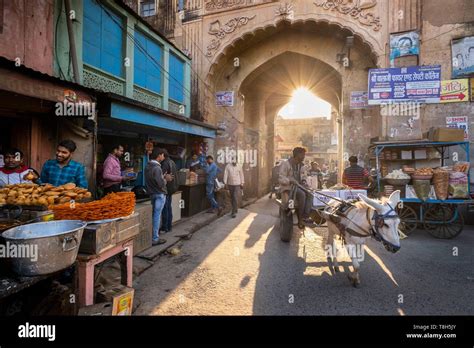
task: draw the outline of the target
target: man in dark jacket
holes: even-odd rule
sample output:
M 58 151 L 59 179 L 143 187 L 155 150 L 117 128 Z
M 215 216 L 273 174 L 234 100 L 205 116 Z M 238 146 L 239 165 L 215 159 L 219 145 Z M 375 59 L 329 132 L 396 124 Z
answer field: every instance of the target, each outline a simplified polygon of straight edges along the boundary
M 167 190 L 166 199 L 162 214 L 162 223 L 161 232 L 166 233 L 172 231 L 172 222 L 173 218 L 172 211 L 172 196 L 178 189 L 177 174 L 177 170 L 175 162 L 170 158 L 167 150 L 165 148 L 164 153 L 165 159 L 161 163 L 161 167 L 164 174 L 169 174 L 172 176 L 172 180 L 167 183 Z
M 165 204 L 167 191 L 166 185 L 168 181 L 171 181 L 171 174 L 164 175 L 160 163 L 165 159 L 164 152 L 166 150 L 159 148 L 154 148 L 150 156 L 150 160 L 145 169 L 145 183 L 147 191 L 150 196 L 153 209 L 153 225 L 152 244 L 155 245 L 166 243 L 165 239 L 159 237 L 159 232 L 161 221 L 161 216 L 163 208 Z

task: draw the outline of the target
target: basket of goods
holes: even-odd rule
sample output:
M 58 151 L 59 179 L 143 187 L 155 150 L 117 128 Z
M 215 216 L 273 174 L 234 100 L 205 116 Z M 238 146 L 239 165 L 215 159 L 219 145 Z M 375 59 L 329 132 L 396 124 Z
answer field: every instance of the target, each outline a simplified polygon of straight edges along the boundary
M 405 164 L 402 168 L 402 171 L 406 174 L 411 175 L 415 173 L 416 169 L 408 166 L 406 165 Z
M 8 185 L 1 189 L 0 190 L 0 205 L 9 204 L 32 207 L 40 207 L 45 208 L 50 205 L 69 202 L 72 200 L 79 201 L 91 198 L 92 194 L 87 189 L 79 188 L 73 183 L 69 183 L 57 187 L 49 184 L 42 185 L 32 184 L 24 184 Z
M 435 193 L 437 198 L 441 200 L 445 200 L 448 198 L 449 180 L 450 176 L 448 170 L 442 168 L 438 168 L 433 171 L 433 182 Z
M 410 175 L 409 175 L 405 173 L 401 170 L 394 170 L 386 176 L 385 176 L 384 180 L 390 185 L 397 186 L 403 186 L 409 183 L 411 179 Z
M 73 204 L 67 203 L 51 206 L 50 208 L 54 213 L 55 220 L 67 220 L 96 221 L 126 217 L 133 214 L 135 207 L 135 194 L 132 192 L 118 192 L 116 193 L 111 193 L 99 200 L 86 203 L 77 203 Z
M 424 168 L 416 169 L 414 173 L 412 175 L 412 179 L 417 180 L 431 180 L 433 176 L 433 169 L 428 167 Z

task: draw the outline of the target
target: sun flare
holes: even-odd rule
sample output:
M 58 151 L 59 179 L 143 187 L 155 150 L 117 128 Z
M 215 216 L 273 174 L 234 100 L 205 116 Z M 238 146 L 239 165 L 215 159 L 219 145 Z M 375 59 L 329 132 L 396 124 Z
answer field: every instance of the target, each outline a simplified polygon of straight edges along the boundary
M 318 97 L 306 88 L 300 87 L 294 91 L 291 100 L 284 106 L 279 111 L 278 115 L 285 119 L 314 118 L 322 118 L 324 117 L 328 119 L 331 117 L 331 106 L 329 103 Z

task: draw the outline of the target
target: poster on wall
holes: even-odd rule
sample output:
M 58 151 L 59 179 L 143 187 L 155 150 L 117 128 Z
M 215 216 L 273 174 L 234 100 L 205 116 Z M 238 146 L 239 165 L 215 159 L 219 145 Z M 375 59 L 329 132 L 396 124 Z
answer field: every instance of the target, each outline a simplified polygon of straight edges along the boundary
M 474 78 L 471 78 L 470 81 L 470 89 L 471 101 L 474 101 Z
M 454 80 L 445 80 L 441 81 L 441 90 L 440 101 L 441 103 L 464 102 L 469 102 L 469 79 L 456 79 Z
M 400 33 L 390 35 L 390 59 L 391 67 L 394 67 L 394 63 L 396 58 L 413 55 L 419 55 L 420 49 L 419 40 L 420 36 L 418 31 L 412 31 L 408 32 Z
M 370 69 L 368 81 L 369 89 L 369 96 L 368 105 L 378 105 L 391 103 L 410 102 L 408 101 L 423 103 L 440 103 L 441 77 L 441 65 L 435 66 L 416 66 L 399 68 L 377 69 Z
M 460 116 L 456 117 L 446 117 L 446 125 L 448 128 L 452 128 L 463 129 L 464 131 L 464 140 L 467 141 L 469 140 L 468 129 L 468 116 Z
M 368 92 L 364 91 L 353 91 L 351 92 L 350 103 L 350 109 L 362 109 L 368 107 Z
M 234 92 L 232 91 L 219 91 L 221 92 L 216 92 L 216 106 L 233 106 L 234 104 Z
M 474 74 L 474 36 L 470 37 L 463 38 L 461 39 L 453 40 L 451 45 L 452 47 L 452 78 L 465 77 Z

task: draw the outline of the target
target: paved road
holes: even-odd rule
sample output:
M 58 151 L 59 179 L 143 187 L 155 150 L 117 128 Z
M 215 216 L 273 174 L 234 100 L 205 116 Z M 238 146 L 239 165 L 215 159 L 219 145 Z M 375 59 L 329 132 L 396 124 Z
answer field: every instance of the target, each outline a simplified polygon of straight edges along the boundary
M 474 315 L 474 229 L 466 230 L 454 240 L 436 240 L 422 231 L 417 231 L 407 239 L 402 240 L 402 249 L 396 254 L 389 254 L 378 242 L 370 241 L 367 246 L 361 273 L 361 287 L 357 289 L 350 286 L 346 274 L 349 264 L 349 258 L 342 258 L 343 272 L 333 275 L 327 264 L 323 248 L 326 228 L 306 229 L 304 234 L 295 230 L 292 242 L 288 244 L 279 241 L 277 211 L 275 204 L 266 197 L 240 211 L 237 218 L 223 217 L 194 234 L 191 240 L 183 242 L 180 253 L 175 256 L 162 256 L 159 261 L 136 280 L 136 297 L 141 303 L 135 314 L 140 315 L 389 315 Z M 458 248 L 458 256 L 453 255 L 453 247 Z

